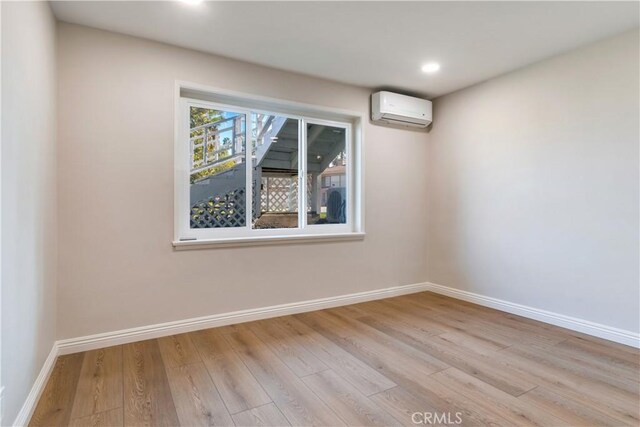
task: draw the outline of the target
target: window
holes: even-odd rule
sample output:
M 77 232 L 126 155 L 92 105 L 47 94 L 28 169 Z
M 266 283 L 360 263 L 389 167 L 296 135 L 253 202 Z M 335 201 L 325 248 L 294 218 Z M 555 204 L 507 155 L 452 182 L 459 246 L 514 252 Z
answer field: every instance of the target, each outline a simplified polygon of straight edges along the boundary
M 225 96 L 221 96 L 222 102 L 198 99 L 181 95 L 178 103 L 176 146 L 176 247 L 203 243 L 207 244 L 295 239 L 332 238 L 362 236 L 361 183 L 359 129 L 361 118 L 319 109 L 317 114 L 308 106 L 297 108 L 292 104 Z M 209 94 L 208 98 L 216 98 L 216 94 Z

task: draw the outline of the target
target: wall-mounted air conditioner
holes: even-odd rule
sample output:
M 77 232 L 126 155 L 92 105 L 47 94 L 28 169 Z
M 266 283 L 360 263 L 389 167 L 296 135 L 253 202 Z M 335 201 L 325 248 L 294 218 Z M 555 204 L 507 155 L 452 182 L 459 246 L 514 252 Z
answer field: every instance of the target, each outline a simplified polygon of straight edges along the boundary
M 414 127 L 426 128 L 432 121 L 432 105 L 431 101 L 385 91 L 372 94 L 372 121 Z

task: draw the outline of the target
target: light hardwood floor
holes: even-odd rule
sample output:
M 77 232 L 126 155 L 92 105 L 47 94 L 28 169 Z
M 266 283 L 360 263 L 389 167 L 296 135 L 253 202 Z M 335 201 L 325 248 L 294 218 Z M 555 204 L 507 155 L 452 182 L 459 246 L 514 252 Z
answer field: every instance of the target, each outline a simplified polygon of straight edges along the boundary
M 32 419 L 31 426 L 111 426 L 134 425 L 173 426 L 323 425 L 327 426 L 416 425 L 413 421 L 462 421 L 462 425 L 544 426 L 608 426 L 639 425 L 640 352 L 636 349 L 435 294 L 429 292 L 196 332 L 59 357 Z

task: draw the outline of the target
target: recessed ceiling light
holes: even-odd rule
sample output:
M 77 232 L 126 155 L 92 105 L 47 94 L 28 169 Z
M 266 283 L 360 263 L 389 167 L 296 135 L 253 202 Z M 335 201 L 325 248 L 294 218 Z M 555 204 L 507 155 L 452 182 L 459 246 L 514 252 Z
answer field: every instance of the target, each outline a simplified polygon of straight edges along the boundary
M 440 64 L 435 62 L 431 62 L 422 66 L 422 71 L 426 73 L 433 73 L 437 72 L 440 68 Z
M 195 6 L 200 4 L 204 1 L 202 0 L 178 0 L 181 2 L 190 5 Z

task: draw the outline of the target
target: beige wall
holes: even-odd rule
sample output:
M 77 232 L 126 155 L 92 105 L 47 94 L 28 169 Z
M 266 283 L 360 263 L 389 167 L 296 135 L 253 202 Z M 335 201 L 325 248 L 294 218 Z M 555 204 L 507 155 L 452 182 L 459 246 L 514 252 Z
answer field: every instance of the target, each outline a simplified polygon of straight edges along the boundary
M 365 124 L 366 240 L 351 242 L 175 252 L 170 245 L 173 234 L 173 170 L 174 80 L 182 80 L 260 95 L 368 113 L 369 90 L 270 69 L 122 35 L 66 24 L 59 24 L 59 245 L 58 338 L 68 338 L 187 318 L 421 282 L 425 280 L 613 326 L 638 331 L 638 74 L 637 31 L 560 56 L 436 100 L 434 128 L 427 134 Z
M 56 87 L 55 22 L 47 2 L 2 2 L 2 145 L 1 149 L 2 197 L 2 353 L 1 357 L 2 385 L 5 389 L 2 425 L 9 425 L 16 417 L 55 340 L 56 314 L 56 188 Z
M 58 338 L 67 338 L 175 320 L 421 282 L 425 279 L 426 133 L 364 125 L 366 169 L 366 237 L 365 241 L 175 252 L 172 248 L 173 226 L 173 177 L 174 83 L 176 79 L 259 95 L 368 113 L 369 90 L 283 72 L 122 35 L 66 24 L 59 24 L 59 232 L 60 238 Z
M 434 103 L 434 126 L 429 135 L 427 158 L 428 207 L 428 280 L 436 283 L 637 332 L 639 307 L 638 247 L 639 137 L 639 34 L 637 30 L 531 66 L 459 92 L 436 99 Z

